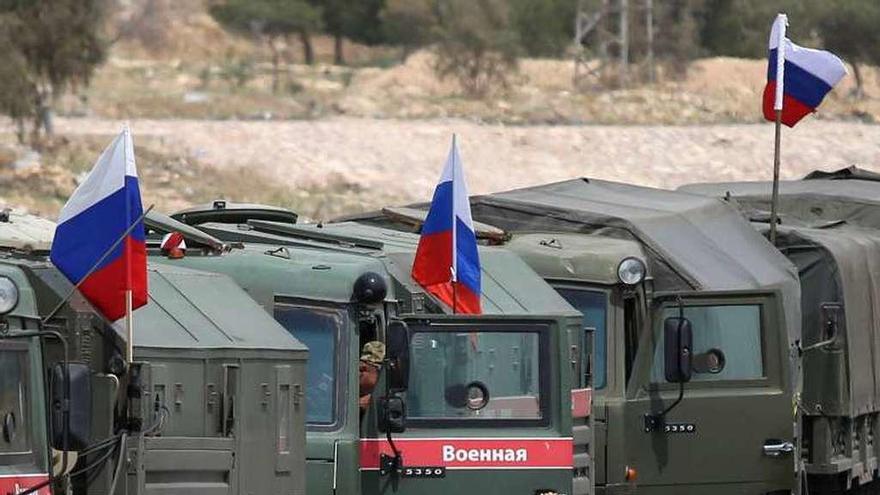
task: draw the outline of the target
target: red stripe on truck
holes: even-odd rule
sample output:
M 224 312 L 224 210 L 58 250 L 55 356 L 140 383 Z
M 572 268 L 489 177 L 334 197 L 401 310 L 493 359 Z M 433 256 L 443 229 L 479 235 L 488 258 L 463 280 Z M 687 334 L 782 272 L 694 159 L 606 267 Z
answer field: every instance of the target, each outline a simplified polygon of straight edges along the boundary
M 571 438 L 395 438 L 394 442 L 403 457 L 405 465 L 418 466 L 444 467 L 448 469 L 571 469 L 573 465 L 573 450 Z M 360 439 L 360 454 L 361 470 L 375 470 L 379 468 L 380 453 L 392 455 L 392 451 L 386 439 Z

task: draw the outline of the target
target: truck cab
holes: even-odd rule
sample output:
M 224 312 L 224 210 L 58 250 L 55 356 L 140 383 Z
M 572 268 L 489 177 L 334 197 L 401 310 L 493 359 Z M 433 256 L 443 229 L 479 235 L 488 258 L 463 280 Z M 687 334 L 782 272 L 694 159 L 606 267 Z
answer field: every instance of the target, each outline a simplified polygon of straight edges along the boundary
M 289 331 L 309 347 L 311 354 L 306 395 L 308 406 L 307 445 L 307 494 L 380 494 L 483 493 L 592 493 L 588 385 L 582 358 L 586 344 L 579 314 L 512 252 L 490 248 L 480 248 L 484 284 L 483 315 L 455 315 L 411 280 L 410 273 L 418 236 L 353 223 L 308 225 L 257 218 L 247 219 L 215 212 L 208 222 L 184 227 L 166 218 L 147 220 L 157 234 L 194 228 L 226 246 L 215 251 L 191 236 L 185 257 L 162 262 L 230 275 Z M 376 386 L 365 393 L 362 355 L 373 342 L 383 342 L 386 352 Z M 151 244 L 151 257 L 162 253 Z
M 796 487 L 797 414 L 791 405 L 799 392 L 796 334 L 799 316 L 797 275 L 791 264 L 754 232 L 737 211 L 720 201 L 674 192 L 587 179 L 575 180 L 470 198 L 474 220 L 505 232 L 499 244 L 516 253 L 583 315 L 585 331 L 594 334 L 590 372 L 594 387 L 597 493 L 627 493 L 674 494 L 788 492 Z M 417 214 L 404 221 L 387 212 L 357 215 L 352 220 L 404 230 L 418 230 Z M 406 210 L 425 210 L 425 205 L 415 205 Z
M 876 311 L 880 298 L 880 263 L 880 175 L 856 166 L 834 171 L 815 171 L 800 180 L 782 181 L 779 186 L 779 219 L 776 248 L 797 267 L 801 283 L 801 309 L 800 352 L 803 370 L 803 392 L 797 404 L 802 413 L 801 430 L 804 443 L 800 453 L 810 493 L 843 493 L 870 485 L 869 492 L 880 483 L 876 469 L 880 458 L 880 445 L 874 440 L 880 433 L 877 380 L 880 376 L 875 343 L 880 332 Z M 692 184 L 681 187 L 682 191 L 720 198 L 739 209 L 757 231 L 768 237 L 772 189 L 771 181 Z
M 304 494 L 304 404 L 301 396 L 305 378 L 307 350 L 226 276 L 158 264 L 148 267 L 150 303 L 135 311 L 134 362 L 124 361 L 126 344 L 117 325 L 104 319 L 47 259 L 54 225 L 38 218 L 12 213 L 0 219 L 0 420 L 0 493 L 61 493 L 164 494 L 247 493 L 262 492 Z

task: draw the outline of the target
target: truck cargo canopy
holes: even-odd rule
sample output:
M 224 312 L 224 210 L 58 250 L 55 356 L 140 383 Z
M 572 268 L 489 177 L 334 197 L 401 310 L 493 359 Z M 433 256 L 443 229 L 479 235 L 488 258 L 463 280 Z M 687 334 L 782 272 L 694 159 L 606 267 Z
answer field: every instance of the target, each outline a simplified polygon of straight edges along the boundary
M 782 287 L 796 291 L 797 281 L 795 268 L 749 225 L 738 211 L 719 200 L 677 192 L 588 179 L 577 179 L 562 182 L 476 197 L 471 200 L 474 217 L 509 231 L 527 231 L 540 232 L 555 231 L 588 233 L 638 241 L 646 248 L 657 289 L 742 290 Z
M 880 228 L 880 175 L 855 167 L 851 167 L 831 172 L 814 171 L 801 180 L 780 181 L 779 202 L 780 224 L 785 225 L 796 225 L 819 226 L 839 221 L 874 228 Z M 768 181 L 751 182 L 729 182 L 690 184 L 680 187 L 680 191 L 714 197 L 728 197 L 734 199 L 750 218 L 769 221 L 769 212 L 771 208 L 772 182 Z

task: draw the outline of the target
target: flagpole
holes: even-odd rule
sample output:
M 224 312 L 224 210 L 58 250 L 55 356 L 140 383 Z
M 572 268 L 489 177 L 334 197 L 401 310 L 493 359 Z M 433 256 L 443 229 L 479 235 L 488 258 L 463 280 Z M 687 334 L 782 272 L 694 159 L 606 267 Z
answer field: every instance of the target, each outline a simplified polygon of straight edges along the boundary
M 456 177 L 457 137 L 453 132 L 452 139 L 452 204 L 452 255 L 451 278 L 453 297 L 453 314 L 457 313 L 457 247 L 457 234 L 456 199 Z
M 778 210 L 779 183 L 780 169 L 781 135 L 781 118 L 782 112 L 780 108 L 775 111 L 775 136 L 774 159 L 774 167 L 771 204 L 770 233 L 769 240 L 775 247 L 777 236 Z
M 786 41 L 787 15 L 779 13 L 774 25 L 777 29 L 777 39 L 776 82 L 774 100 L 775 124 L 774 168 L 771 204 L 770 233 L 769 240 L 775 247 L 777 235 L 779 178 L 780 172 L 781 136 L 781 123 L 784 98 L 784 87 L 785 75 L 784 68 L 786 53 Z
M 127 362 L 130 364 L 134 362 L 133 327 L 133 291 L 129 288 L 126 292 L 126 323 L 127 349 L 126 354 Z

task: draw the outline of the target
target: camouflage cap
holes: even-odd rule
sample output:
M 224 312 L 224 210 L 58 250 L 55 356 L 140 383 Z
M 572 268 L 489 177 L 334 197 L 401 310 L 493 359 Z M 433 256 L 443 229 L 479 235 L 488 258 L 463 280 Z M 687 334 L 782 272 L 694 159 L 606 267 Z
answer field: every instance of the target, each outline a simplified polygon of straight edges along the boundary
M 371 364 L 378 365 L 384 360 L 386 351 L 384 343 L 377 341 L 372 341 L 365 344 L 362 350 L 360 360 Z

